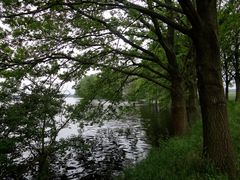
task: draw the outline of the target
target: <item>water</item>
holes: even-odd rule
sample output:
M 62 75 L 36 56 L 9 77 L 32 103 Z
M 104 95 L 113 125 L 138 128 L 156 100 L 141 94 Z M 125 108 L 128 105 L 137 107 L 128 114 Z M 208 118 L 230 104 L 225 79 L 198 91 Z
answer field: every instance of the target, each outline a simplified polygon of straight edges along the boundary
M 144 128 L 146 138 L 148 143 L 154 146 L 159 146 L 160 141 L 163 140 L 167 139 L 172 133 L 169 121 L 170 119 L 170 112 L 167 110 L 161 110 L 155 105 L 147 105 L 143 106 L 140 106 L 140 114 L 141 120 L 140 118 L 141 124 Z
M 78 137 L 75 139 L 80 140 L 89 146 L 84 150 L 81 150 L 72 148 L 67 151 L 64 156 L 59 156 L 57 159 L 63 159 L 58 161 L 58 165 L 61 164 L 60 170 L 60 174 L 62 174 L 62 179 L 66 178 L 71 179 L 112 179 L 112 177 L 117 175 L 125 168 L 145 158 L 152 145 L 155 146 L 159 145 L 159 140 L 166 137 L 168 134 L 168 125 L 166 119 L 168 120 L 167 113 L 160 113 L 154 106 L 139 106 L 139 115 L 122 119 L 104 121 L 100 127 L 98 124 L 90 125 L 85 125 L 82 129 L 78 123 L 72 124 L 61 130 L 57 136 L 57 140 L 64 139 L 75 136 Z M 69 104 L 77 103 L 79 99 L 71 97 L 66 99 Z M 158 115 L 162 114 L 162 117 Z
M 11 168 L 7 169 L 6 173 L 8 173 L 5 179 L 30 179 L 37 179 L 40 167 L 44 168 L 44 174 L 50 179 L 62 180 L 65 179 L 79 179 L 84 180 L 88 179 L 109 180 L 121 174 L 124 169 L 136 163 L 145 158 L 152 146 L 158 146 L 161 139 L 167 138 L 169 133 L 168 130 L 168 112 L 161 112 L 156 106 L 150 105 L 136 105 L 137 111 L 131 115 L 129 114 L 119 119 L 112 119 L 104 121 L 100 124 L 87 124 L 86 121 L 83 127 L 79 122 L 66 124 L 64 128 L 59 131 L 55 141 L 55 134 L 50 134 L 44 138 L 44 151 L 39 141 L 35 141 L 19 151 L 19 155 L 14 160 L 17 168 L 22 171 L 16 170 L 11 175 Z M 67 120 L 63 117 L 59 115 L 56 119 L 58 128 L 65 124 Z M 75 104 L 79 102 L 79 98 L 69 97 L 65 99 L 68 104 Z M 22 168 L 25 163 L 33 163 L 27 168 Z M 47 132 L 52 129 L 49 128 L 45 130 Z M 128 106 L 128 103 L 122 104 Z M 97 104 L 99 102 L 93 101 Z M 105 105 L 109 105 L 107 102 Z

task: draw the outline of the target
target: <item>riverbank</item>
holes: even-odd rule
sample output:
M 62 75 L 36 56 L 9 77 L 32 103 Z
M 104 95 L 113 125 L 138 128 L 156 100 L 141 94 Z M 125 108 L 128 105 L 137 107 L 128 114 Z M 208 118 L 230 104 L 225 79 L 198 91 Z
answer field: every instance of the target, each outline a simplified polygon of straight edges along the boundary
M 220 173 L 215 169 L 207 162 L 202 157 L 202 126 L 200 120 L 193 125 L 191 130 L 185 135 L 181 137 L 177 137 L 171 138 L 167 141 L 162 141 L 159 148 L 152 148 L 146 159 L 140 162 L 133 167 L 125 170 L 123 176 L 118 179 L 135 180 L 159 180 L 161 179 L 168 180 L 204 179 L 222 179 L 220 180 L 228 179 L 226 175 Z M 236 103 L 231 100 L 228 104 L 228 108 L 231 134 L 233 138 L 233 141 L 236 152 L 236 157 L 239 165 L 240 159 L 240 103 Z

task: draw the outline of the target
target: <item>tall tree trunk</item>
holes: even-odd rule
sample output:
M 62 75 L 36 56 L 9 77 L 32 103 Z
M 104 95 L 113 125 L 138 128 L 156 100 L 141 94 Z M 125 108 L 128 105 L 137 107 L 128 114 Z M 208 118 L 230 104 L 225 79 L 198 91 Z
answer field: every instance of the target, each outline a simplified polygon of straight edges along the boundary
M 235 165 L 234 156 L 231 139 L 229 132 L 227 112 L 226 104 L 226 100 L 224 94 L 221 76 L 220 61 L 218 56 L 217 47 L 212 38 L 212 36 L 208 36 L 201 34 L 202 38 L 197 43 L 197 63 L 198 83 L 203 123 L 203 150 L 204 154 L 208 159 L 212 161 L 221 169 L 230 173 L 230 174 L 234 174 L 235 169 Z
M 187 116 L 186 105 L 185 92 L 183 78 L 174 76 L 176 77 L 172 78 L 172 88 L 173 90 L 171 92 L 171 122 L 173 131 L 173 135 L 181 135 L 185 133 L 187 128 Z
M 43 152 L 43 153 L 40 154 L 39 160 L 39 164 L 38 177 L 37 179 L 40 180 L 46 180 L 50 179 L 49 176 L 49 163 L 47 158 L 47 154 Z
M 173 129 L 173 134 L 176 135 L 181 135 L 186 131 L 187 123 L 186 103 L 185 96 L 185 92 L 183 80 L 182 76 L 179 69 L 180 68 L 177 62 L 175 51 L 174 38 L 174 29 L 170 26 L 168 24 L 166 36 L 164 39 L 163 36 L 159 23 L 157 19 L 153 17 L 151 17 L 153 25 L 156 30 L 156 34 L 158 38 L 159 42 L 163 48 L 165 52 L 167 59 L 170 73 L 169 74 L 171 78 L 171 122 Z M 154 11 L 153 6 L 153 1 L 149 0 L 148 3 L 150 10 Z M 172 11 L 168 11 L 168 15 L 170 19 L 174 19 L 174 15 Z M 165 0 L 166 4 L 170 5 L 172 4 L 172 0 Z
M 199 24 L 193 27 L 193 40 L 196 47 L 197 59 L 197 71 L 199 92 L 203 123 L 203 152 L 206 158 L 215 164 L 220 170 L 227 172 L 230 176 L 235 177 L 236 173 L 236 167 L 233 148 L 229 131 L 226 101 L 224 94 L 221 72 L 221 67 L 219 46 L 218 39 L 217 17 L 216 6 L 216 1 L 197 0 L 197 11 L 200 18 Z
M 186 68 L 187 68 L 186 70 L 185 81 L 187 93 L 188 95 L 186 99 L 187 103 L 187 117 L 189 125 L 191 125 L 192 124 L 194 120 L 200 119 L 200 115 L 199 108 L 197 86 L 197 81 L 196 62 L 196 55 L 195 50 L 192 46 L 189 50 L 189 56 Z
M 192 124 L 192 122 L 200 118 L 199 108 L 198 101 L 197 86 L 198 85 L 194 83 L 196 82 L 192 82 L 192 83 L 188 85 L 188 89 L 187 106 L 187 118 L 190 125 Z
M 239 74 L 235 76 L 236 92 L 235 101 L 238 102 L 240 101 L 240 75 L 237 71 L 236 74 Z
M 239 42 L 238 35 L 239 37 L 239 32 L 237 32 L 236 35 L 235 49 L 234 52 L 234 58 L 235 64 L 234 62 L 235 70 L 235 75 L 236 91 L 236 96 L 235 101 L 237 101 L 235 102 L 240 101 L 240 70 L 239 55 Z
M 224 58 L 224 64 L 223 68 L 225 76 L 225 95 L 227 101 L 229 98 L 229 85 L 230 81 L 229 74 L 229 67 L 228 60 L 225 53 L 223 54 Z
M 225 85 L 225 94 L 226 100 L 229 100 L 229 82 L 230 81 L 226 80 Z
M 172 87 L 171 94 L 171 120 L 173 132 L 174 135 L 181 135 L 185 133 L 187 128 L 187 113 L 186 104 L 185 91 L 184 80 L 180 71 L 180 68 L 178 64 L 175 52 L 175 42 L 174 38 L 175 34 L 174 28 L 168 25 L 167 32 L 166 41 L 166 45 L 162 44 L 163 48 L 164 48 L 171 71 L 170 75 L 171 77 L 171 89 Z M 170 19 L 174 19 L 174 15 L 172 11 L 169 11 L 169 17 Z M 172 0 L 165 0 L 166 4 L 171 5 L 173 4 Z

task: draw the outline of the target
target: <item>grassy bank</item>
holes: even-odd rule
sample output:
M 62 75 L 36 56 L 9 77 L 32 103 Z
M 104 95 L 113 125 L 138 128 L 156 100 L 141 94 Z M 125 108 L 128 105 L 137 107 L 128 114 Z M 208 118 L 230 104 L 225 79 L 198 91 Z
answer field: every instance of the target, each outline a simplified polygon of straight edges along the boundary
M 163 179 L 166 180 L 175 180 L 197 179 L 195 180 L 204 179 L 228 179 L 226 175 L 221 174 L 202 158 L 202 131 L 201 122 L 199 121 L 194 124 L 190 132 L 185 135 L 186 136 L 172 138 L 165 142 L 161 142 L 161 146 L 158 148 L 153 148 L 150 152 L 147 158 L 139 163 L 135 166 L 124 171 L 124 175 L 119 179 L 134 180 L 159 180 Z M 228 104 L 230 124 L 231 133 L 233 138 L 234 145 L 237 153 L 236 155 L 239 164 L 240 160 L 240 105 L 233 102 L 229 102 Z

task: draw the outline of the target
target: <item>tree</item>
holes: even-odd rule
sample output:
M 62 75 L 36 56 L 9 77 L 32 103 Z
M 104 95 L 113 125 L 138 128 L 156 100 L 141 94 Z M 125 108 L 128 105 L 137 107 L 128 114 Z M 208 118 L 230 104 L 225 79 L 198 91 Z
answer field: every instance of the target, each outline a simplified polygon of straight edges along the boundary
M 135 78 L 127 85 L 126 90 L 126 95 L 125 95 L 127 100 L 132 101 L 146 100 L 151 103 L 155 103 L 157 105 L 162 102 L 159 102 L 161 97 L 163 97 L 163 98 L 167 96 L 169 98 L 169 95 L 167 95 L 168 91 L 167 90 L 167 94 L 163 89 L 159 88 L 159 86 L 144 79 L 139 78 Z M 167 104 L 163 103 L 160 108 L 164 108 Z
M 1 117 L 0 130 L 1 128 L 0 139 L 1 148 L 0 153 L 1 165 L 0 167 L 1 171 L 0 178 L 19 178 L 26 174 L 33 176 L 36 176 L 40 179 L 45 179 L 51 177 L 50 161 L 54 158 L 54 153 L 57 148 L 56 143 L 57 145 L 56 139 L 58 132 L 70 121 L 67 119 L 61 122 L 57 122 L 56 115 L 66 115 L 64 112 L 62 95 L 56 89 L 44 87 L 46 85 L 35 83 L 21 88 L 21 81 L 17 81 L 13 76 L 12 80 L 8 79 L 1 83 L 1 103 L 0 107 Z M 20 86 L 15 86 L 17 82 Z
M 223 80 L 225 83 L 225 92 L 226 100 L 230 99 L 229 98 L 229 86 L 230 86 L 233 79 L 233 72 L 234 74 L 232 64 L 230 59 L 231 58 L 227 56 L 226 52 L 222 52 L 221 54 L 221 58 L 223 65 Z
M 97 3 L 95 8 L 94 1 L 89 4 L 85 2 L 75 4 L 56 2 L 47 4 L 46 8 L 42 9 L 41 4 L 37 4 L 33 3 L 32 6 L 40 7 L 37 13 L 43 12 L 44 14 L 34 17 L 29 21 L 32 12 L 27 13 L 25 17 L 18 20 L 10 22 L 17 35 L 29 28 L 32 35 L 26 34 L 26 39 L 30 39 L 37 42 L 40 37 L 49 42 L 48 46 L 53 48 L 47 48 L 45 44 L 39 43 L 39 46 L 29 47 L 29 49 L 44 49 L 43 53 L 34 58 L 36 59 L 61 59 L 65 61 L 72 61 L 74 65 L 69 67 L 69 73 L 67 73 L 65 78 L 69 78 L 76 77 L 76 71 L 80 75 L 83 71 L 78 69 L 86 69 L 90 66 L 99 67 L 103 70 L 107 68 L 129 75 L 139 76 L 157 84 L 171 91 L 172 107 L 172 116 L 173 126 L 176 130 L 176 134 L 180 135 L 185 132 L 187 124 L 186 107 L 183 77 L 182 74 L 182 60 L 177 58 L 174 48 L 174 38 L 175 34 L 173 28 L 164 26 L 161 22 L 156 21 L 156 17 L 151 17 L 147 15 L 142 16 L 141 12 L 129 10 L 129 16 L 120 18 L 120 16 L 109 18 L 104 17 L 105 9 L 100 8 L 106 4 Z M 73 47 L 79 51 L 83 50 L 86 53 L 76 56 L 72 56 L 72 51 L 67 53 L 61 53 L 57 47 L 59 44 L 59 38 L 62 44 L 62 48 L 68 46 Z M 40 33 L 36 30 L 36 26 L 41 24 L 38 16 L 47 17 L 48 21 L 43 26 Z M 78 8 L 82 5 L 86 6 L 86 10 L 94 8 L 97 14 L 92 16 Z M 57 21 L 62 22 L 67 13 L 74 15 L 73 20 L 70 16 L 69 20 L 57 25 L 53 23 Z M 52 10 L 52 13 L 60 13 L 56 16 L 49 15 L 45 10 L 49 8 Z M 111 27 L 116 26 L 126 28 L 122 34 L 119 30 Z M 152 49 L 144 48 L 144 43 L 152 44 Z M 153 7 L 153 2 L 150 1 L 146 4 L 154 11 Z M 162 57 L 159 59 L 159 49 L 163 46 Z M 79 29 L 83 30 L 76 37 L 72 36 Z M 171 82 L 168 84 L 161 83 L 162 78 Z M 124 46 L 120 48 L 118 39 L 124 42 Z M 65 27 L 67 23 L 70 28 L 60 28 L 60 26 Z M 14 28 L 16 23 L 22 28 Z M 138 28 L 144 28 L 143 32 L 138 31 Z M 166 11 L 170 19 L 171 12 Z M 62 12 L 62 7 L 69 11 Z M 54 33 L 59 31 L 63 32 L 59 34 Z M 12 8 L 14 12 L 18 7 L 17 5 L 16 9 Z M 127 25 L 134 23 L 131 27 Z M 109 8 L 114 11 L 114 7 Z M 171 0 L 167 2 L 171 4 Z M 105 23 L 104 19 L 109 23 Z M 94 31 L 89 31 L 90 28 Z M 99 14 L 101 18 L 97 17 Z M 83 25 L 86 27 L 84 30 Z
M 240 73 L 239 46 L 240 42 L 239 38 L 240 36 L 240 32 L 239 28 L 238 28 L 240 23 L 239 18 L 239 5 L 237 2 L 233 1 L 227 1 L 219 13 L 220 32 L 221 36 L 220 35 L 221 45 L 221 52 L 224 66 L 224 73 L 226 89 L 226 97 L 228 93 L 228 89 L 229 84 L 233 78 L 235 80 L 236 90 L 236 96 L 235 101 L 239 101 L 240 99 L 240 76 L 239 71 Z
M 148 74 L 140 72 L 142 64 L 139 63 L 139 59 L 146 60 L 156 65 L 169 72 L 169 69 L 174 70 L 169 74 L 174 77 L 174 81 L 182 81 L 180 77 L 172 72 L 178 72 L 175 62 L 170 62 L 167 67 L 154 51 L 146 49 L 143 45 L 148 44 L 149 40 L 156 41 L 163 46 L 161 42 L 161 31 L 159 34 L 159 22 L 163 22 L 163 28 L 167 26 L 171 35 L 173 30 L 179 31 L 192 39 L 196 50 L 196 64 L 199 94 L 203 123 L 203 150 L 204 156 L 212 162 L 220 169 L 229 173 L 229 175 L 234 177 L 236 173 L 235 161 L 231 139 L 229 132 L 226 104 L 221 76 L 221 71 L 220 52 L 218 39 L 217 4 L 217 0 L 196 0 L 196 4 L 189 0 L 178 0 L 175 5 L 160 1 L 147 1 L 147 3 L 137 4 L 130 1 L 118 0 L 112 2 L 98 1 L 79 1 L 64 2 L 60 1 L 43 3 L 32 3 L 36 10 L 31 10 L 26 6 L 14 6 L 9 10 L 4 11 L 2 17 L 10 18 L 15 17 L 14 22 L 21 26 L 15 29 L 27 30 L 26 24 L 31 18 L 30 25 L 41 23 L 41 17 L 48 17 L 41 29 L 42 33 L 30 30 L 34 35 L 32 38 L 40 37 L 41 40 L 47 40 L 49 47 L 59 47 L 59 39 L 62 39 L 61 48 L 67 45 L 80 50 L 84 50 L 85 54 L 76 56 L 71 55 L 71 52 L 65 53 L 57 48 L 45 48 L 44 58 L 59 59 L 76 62 L 74 69 L 82 67 L 84 70 L 90 66 L 113 69 L 122 72 L 143 77 L 164 87 L 169 88 L 157 80 L 163 78 L 170 79 L 166 75 L 155 69 L 150 66 L 144 66 L 144 68 L 150 70 Z M 153 22 L 153 31 L 159 37 L 149 35 L 145 30 L 149 28 L 146 23 L 138 23 L 142 16 L 148 22 Z M 103 13 L 108 11 L 119 13 L 120 16 L 112 16 L 109 18 L 104 17 Z M 174 18 L 165 14 L 165 10 L 174 12 Z M 123 46 L 119 45 L 117 38 L 130 46 Z M 170 51 L 166 51 L 166 56 L 173 57 L 174 54 Z M 182 24 L 180 16 L 187 21 L 188 25 Z M 49 29 L 61 32 L 61 37 Z M 174 86 L 175 89 L 182 89 L 182 86 Z M 71 23 L 65 21 L 70 17 Z M 174 97 L 181 99 L 176 93 Z M 51 31 L 50 35 L 44 31 Z M 26 18 L 17 18 L 22 15 Z M 51 13 L 45 10 L 51 9 Z M 58 27 L 66 27 L 64 30 Z M 123 63 L 123 57 L 127 60 Z M 167 47 L 163 50 L 170 50 Z M 131 72 L 128 65 L 131 65 Z M 72 77 L 75 71 L 71 72 Z M 143 39 L 138 37 L 148 37 Z M 96 61 L 96 58 L 102 61 Z M 17 13 L 20 8 L 21 12 Z M 69 36 L 69 32 L 73 33 Z
M 89 96 L 88 94 L 92 91 L 93 87 L 95 92 L 95 89 L 96 91 L 95 86 L 97 80 L 97 76 L 95 75 L 89 75 L 91 76 L 87 76 L 80 80 L 81 81 L 77 84 L 76 88 L 76 92 L 75 92 L 79 97 L 84 98 L 88 97 Z M 101 97 L 96 97 L 97 99 Z
M 24 48 L 13 49 L 5 40 L 3 42 L 1 54 L 3 54 L 1 63 L 0 78 L 1 76 L 0 89 L 0 112 L 1 116 L 0 121 L 0 179 L 9 178 L 20 179 L 29 176 L 33 178 L 43 179 L 47 179 L 55 176 L 56 171 L 59 171 L 59 166 L 53 167 L 56 155 L 56 151 L 60 149 L 63 151 L 67 150 L 60 146 L 61 142 L 57 141 L 57 136 L 60 130 L 68 125 L 70 121 L 68 109 L 72 109 L 64 103 L 63 95 L 60 93 L 61 81 L 56 77 L 55 72 L 59 70 L 54 63 L 47 64 L 43 63 L 34 64 L 22 64 L 20 67 L 15 64 L 9 65 L 6 61 L 11 61 L 14 56 L 14 63 L 21 62 L 28 55 Z
M 196 11 L 191 1 L 179 1 L 180 5 L 187 16 L 192 26 L 191 36 L 196 47 L 196 53 L 198 84 L 203 123 L 203 147 L 204 155 L 213 162 L 222 170 L 227 171 L 230 175 L 234 176 L 236 172 L 235 163 L 232 144 L 228 128 L 228 121 L 226 105 L 226 101 L 224 97 L 223 87 L 221 77 L 221 71 L 220 54 L 218 38 L 218 31 L 217 16 L 216 1 L 212 0 L 213 1 L 196 1 Z
M 72 120 L 70 111 L 72 108 L 65 104 L 63 95 L 60 93 L 58 85 L 53 82 L 51 78 L 42 79 L 42 81 L 30 78 L 27 85 L 23 85 L 21 80 L 16 79 L 16 75 L 11 72 L 6 73 L 0 72 L 5 76 L 0 85 L 1 90 L 0 101 L 1 99 L 0 110 L 1 115 L 0 124 L 0 178 L 21 179 L 27 176 L 35 179 L 53 179 L 58 178 L 62 173 L 62 167 L 68 161 L 66 155 L 73 154 L 80 152 L 83 153 L 84 141 L 79 137 L 74 137 L 62 140 L 57 139 L 59 132 L 70 124 Z M 6 74 L 10 75 L 15 77 L 6 78 Z M 68 152 L 70 148 L 72 151 Z
M 113 103 L 118 101 L 123 100 L 123 96 L 124 82 L 127 81 L 128 77 L 123 74 L 118 73 L 111 70 L 106 70 L 102 72 L 101 73 L 95 74 L 89 76 L 83 77 L 75 87 L 76 93 L 78 96 L 87 99 L 96 99 L 100 100 L 102 99 L 110 101 Z

